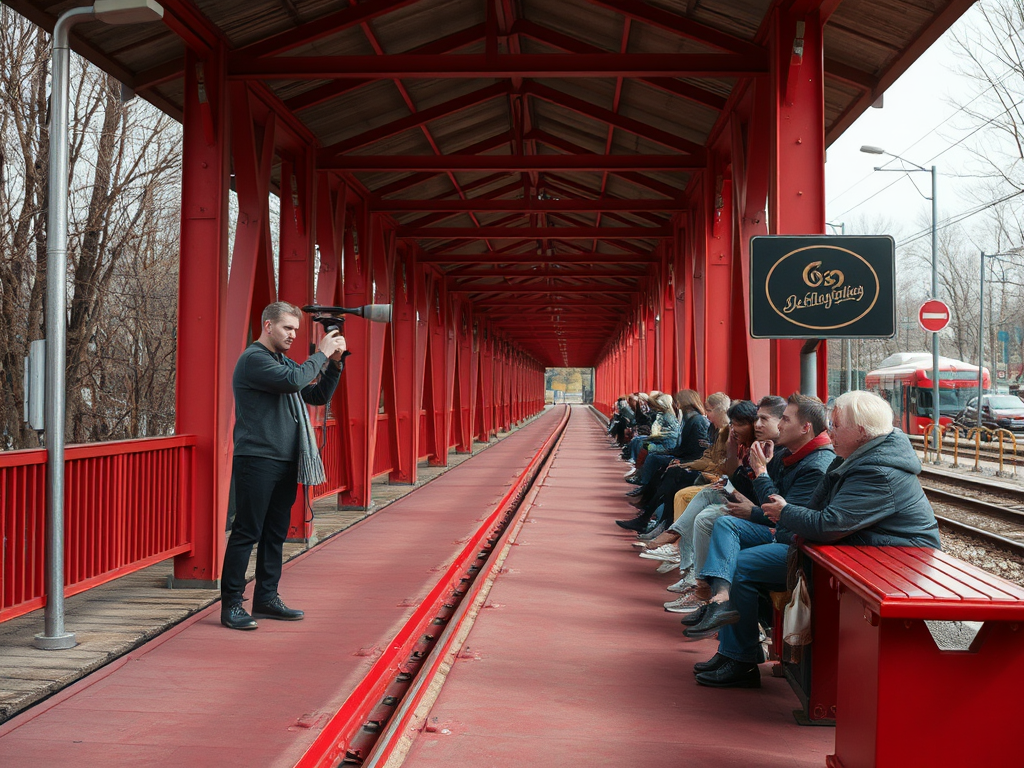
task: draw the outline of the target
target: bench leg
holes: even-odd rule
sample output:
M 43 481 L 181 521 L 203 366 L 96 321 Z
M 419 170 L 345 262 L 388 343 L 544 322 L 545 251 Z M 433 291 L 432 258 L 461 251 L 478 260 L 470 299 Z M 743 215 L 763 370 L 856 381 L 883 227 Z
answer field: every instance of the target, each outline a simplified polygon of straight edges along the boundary
M 969 651 L 940 651 L 922 620 L 882 619 L 870 613 L 858 597 L 845 591 L 840 602 L 838 698 L 835 754 L 826 763 L 833 768 L 912 768 L 916 766 L 956 766 L 963 768 L 1019 765 L 1021 760 L 1021 725 L 1024 721 L 1024 700 L 1019 693 L 1024 684 L 1024 626 L 1007 622 L 987 622 Z

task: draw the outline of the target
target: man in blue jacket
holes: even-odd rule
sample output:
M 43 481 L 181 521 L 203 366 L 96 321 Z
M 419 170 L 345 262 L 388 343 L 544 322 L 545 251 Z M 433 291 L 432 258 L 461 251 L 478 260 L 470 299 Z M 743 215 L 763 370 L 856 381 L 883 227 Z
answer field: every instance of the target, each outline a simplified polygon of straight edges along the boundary
M 773 493 L 760 509 L 777 528 L 776 542 L 743 550 L 737 559 L 730 599 L 740 621 L 721 625 L 719 632 L 719 652 L 709 661 L 696 664 L 694 670 L 699 684 L 715 687 L 760 687 L 758 664 L 762 660 L 757 635 L 756 607 L 759 590 L 784 591 L 789 543 L 795 535 L 811 542 L 877 546 L 941 547 L 935 515 L 917 479 L 922 467 L 906 435 L 892 427 L 893 412 L 887 402 L 871 392 L 853 391 L 841 395 L 836 401 L 829 430 L 835 450 L 842 462 L 830 468 L 806 505 L 788 502 L 783 496 Z M 778 541 L 783 530 L 788 541 Z
M 673 611 L 688 614 L 682 622 L 691 626 L 683 633 L 690 638 L 708 637 L 724 625 L 739 620 L 740 614 L 728 597 L 741 550 L 776 541 L 789 541 L 789 534 L 783 530 L 777 531 L 758 506 L 777 493 L 785 493 L 795 501 L 808 502 L 836 456 L 827 432 L 826 408 L 817 397 L 793 393 L 789 398 L 777 427 L 778 435 L 775 441 L 759 441 L 751 445 L 749 463 L 754 475 L 752 501 L 738 493 L 727 505 L 727 514 L 704 523 L 709 541 L 699 582 L 703 587 L 703 600 L 692 600 Z M 702 520 L 699 515 L 695 524 L 695 536 Z
M 277 592 L 282 569 L 283 549 L 297 488 L 302 413 L 293 393 L 299 393 L 306 404 L 327 405 L 339 381 L 346 349 L 345 338 L 333 330 L 321 339 L 318 350 L 300 366 L 285 355 L 294 341 L 300 324 L 300 309 L 286 302 L 274 302 L 262 311 L 262 335 L 241 354 L 233 374 L 235 416 L 232 478 L 235 494 L 235 515 L 224 558 L 221 583 L 222 602 L 221 623 L 230 629 L 251 630 L 258 628 L 254 617 L 293 621 L 303 619 L 303 611 L 286 607 Z M 242 607 L 246 570 L 253 546 L 258 546 L 252 616 Z

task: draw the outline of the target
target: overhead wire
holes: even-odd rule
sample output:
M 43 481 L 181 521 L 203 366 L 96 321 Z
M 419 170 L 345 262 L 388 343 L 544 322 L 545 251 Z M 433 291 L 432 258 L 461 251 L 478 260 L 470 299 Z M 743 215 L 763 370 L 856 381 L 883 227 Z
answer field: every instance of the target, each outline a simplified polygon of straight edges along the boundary
M 1001 84 L 1012 75 L 1017 74 L 1016 70 L 1011 68 L 1002 74 L 996 81 L 992 82 L 982 91 L 966 103 L 960 106 L 912 143 L 897 154 L 905 154 L 930 136 L 976 101 Z M 1021 101 L 1014 105 L 1005 109 L 986 122 L 934 156 L 926 162 L 930 162 L 961 143 L 979 130 L 1021 103 Z M 882 193 L 898 182 L 900 178 L 898 177 L 891 182 L 841 213 L 829 218 L 838 219 Z M 873 172 L 869 172 L 830 200 L 833 204 L 861 184 L 872 177 Z

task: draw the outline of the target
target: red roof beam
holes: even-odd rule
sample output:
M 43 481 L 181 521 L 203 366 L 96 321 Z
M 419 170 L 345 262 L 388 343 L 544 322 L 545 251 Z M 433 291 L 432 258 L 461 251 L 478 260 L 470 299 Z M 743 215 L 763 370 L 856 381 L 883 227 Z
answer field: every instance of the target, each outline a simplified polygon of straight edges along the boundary
M 527 19 L 519 19 L 513 26 L 513 32 L 524 35 L 544 44 L 577 54 L 592 54 L 601 53 L 602 49 Z M 654 77 L 656 78 L 644 78 L 640 81 L 656 88 L 715 110 L 720 111 L 725 108 L 726 99 L 716 94 L 689 83 L 672 78 Z
M 554 240 L 607 238 L 622 239 L 670 239 L 673 235 L 671 226 L 651 227 L 608 227 L 574 226 L 572 227 L 488 227 L 472 228 L 450 227 L 400 227 L 397 231 L 397 237 L 413 239 L 463 240 L 491 239 L 550 239 Z
M 609 109 L 603 108 L 583 99 L 571 96 L 547 85 L 531 81 L 524 85 L 524 91 L 535 98 L 539 98 L 588 118 L 601 122 L 680 152 L 689 154 L 696 165 L 703 165 L 706 161 L 706 154 L 704 146 L 649 125 L 635 119 L 622 116 Z
M 416 211 L 457 213 L 464 212 L 525 212 L 532 213 L 610 211 L 647 211 L 674 212 L 681 209 L 681 205 L 675 201 L 660 199 L 623 199 L 619 198 L 597 199 L 560 199 L 556 200 L 520 199 L 507 200 L 487 199 L 483 196 L 464 200 L 386 200 L 374 201 L 369 205 L 373 211 L 395 213 Z M 505 186 L 500 193 L 507 194 L 512 190 Z M 517 190 L 522 185 L 516 184 Z
M 365 0 L 358 4 L 324 16 L 248 45 L 235 52 L 231 57 L 262 57 L 282 53 L 339 33 L 345 30 L 406 6 L 414 4 L 418 0 Z
M 458 254 L 425 252 L 417 259 L 421 263 L 452 264 L 607 264 L 634 264 L 659 263 L 658 259 L 649 253 L 646 257 L 631 253 L 619 254 L 591 253 L 540 255 L 534 253 L 524 254 Z
M 398 171 L 471 172 L 504 171 L 509 173 L 562 171 L 571 172 L 603 172 L 611 170 L 650 170 L 662 172 L 682 171 L 689 172 L 703 169 L 704 165 L 696 162 L 690 157 L 675 155 L 614 154 L 610 155 L 589 154 L 575 155 L 481 155 L 470 152 L 436 156 L 412 155 L 364 155 L 339 157 L 320 166 L 321 170 L 332 170 L 352 172 L 393 172 Z M 502 143 L 508 140 L 502 137 Z
M 514 285 L 489 284 L 474 286 L 453 286 L 449 288 L 449 292 L 466 293 L 494 293 L 498 294 L 511 293 L 534 293 L 550 295 L 574 294 L 578 293 L 593 294 L 611 293 L 617 295 L 639 293 L 642 289 L 634 286 L 608 285 L 595 286 L 565 285 L 552 286 L 544 285 Z
M 285 102 L 288 107 L 295 111 L 310 108 L 376 81 L 365 79 L 361 80 L 336 81 L 328 83 L 292 97 Z M 475 43 L 482 39 L 484 32 L 484 24 L 478 24 L 413 49 L 410 53 L 431 54 L 450 53 Z
M 229 59 L 228 79 L 295 80 L 354 79 L 361 81 L 391 79 L 568 78 L 659 78 L 741 78 L 762 76 L 769 72 L 765 55 L 645 53 L 601 53 L 597 54 L 502 54 L 491 57 L 481 54 L 413 54 L 289 57 L 262 58 L 234 55 Z
M 592 4 L 609 9 L 635 20 L 697 42 L 741 55 L 755 57 L 759 55 L 767 62 L 767 52 L 759 45 L 663 9 L 655 7 L 640 0 L 589 0 Z
M 505 83 L 496 83 L 407 116 L 336 143 L 321 150 L 318 154 L 318 167 L 324 167 L 333 162 L 336 157 L 425 124 L 487 101 L 507 94 L 509 86 Z
M 635 172 L 617 171 L 612 174 L 627 181 L 636 186 L 641 186 L 670 198 L 678 198 L 683 194 L 683 190 L 677 189 L 660 181 Z M 530 140 L 534 140 L 553 148 L 571 155 L 578 154 L 591 154 L 585 149 L 573 143 L 543 131 L 533 130 L 526 138 Z M 693 160 L 693 165 L 701 165 Z

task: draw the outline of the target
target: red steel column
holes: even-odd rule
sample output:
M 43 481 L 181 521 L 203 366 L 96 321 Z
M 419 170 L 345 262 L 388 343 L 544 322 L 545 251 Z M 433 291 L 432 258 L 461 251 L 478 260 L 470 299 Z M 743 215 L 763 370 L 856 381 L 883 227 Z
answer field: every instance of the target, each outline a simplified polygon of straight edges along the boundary
M 341 298 L 342 255 L 345 250 L 347 210 L 347 186 L 329 174 L 321 173 L 318 177 L 317 184 L 315 225 L 320 256 L 319 272 L 316 287 L 316 303 L 327 306 L 339 305 Z M 325 469 L 329 478 L 333 476 L 346 485 L 348 476 L 346 458 L 344 390 L 340 383 L 332 399 L 331 409 L 334 419 L 334 439 L 340 449 L 325 457 Z M 326 465 L 332 458 L 336 463 L 330 467 Z
M 454 397 L 454 421 L 456 437 L 456 450 L 460 453 L 467 453 L 472 451 L 472 382 L 476 372 L 474 368 L 473 342 L 471 308 L 468 302 L 456 298 L 452 304 L 456 348 L 456 371 Z
M 704 319 L 704 392 L 729 391 L 730 359 L 731 355 L 733 298 L 732 291 L 732 181 L 729 174 L 727 158 L 716 153 L 709 160 L 708 178 L 710 182 L 705 189 L 705 245 L 702 272 Z
M 353 353 L 346 360 L 346 367 L 341 384 L 344 394 L 349 476 L 349 486 L 341 495 L 340 502 L 342 506 L 366 508 L 371 504 L 371 482 L 376 440 L 378 406 L 380 397 L 386 325 L 353 318 L 346 322 L 345 335 L 348 349 Z M 356 216 L 358 248 L 345 249 L 344 307 L 356 307 L 370 303 L 387 303 L 390 297 L 390 277 L 387 265 L 393 237 L 385 233 L 380 215 L 368 215 L 364 212 Z
M 287 301 L 300 307 L 314 302 L 314 247 L 313 228 L 315 224 L 315 171 L 312 150 L 307 148 L 294 162 L 284 158 L 281 163 L 281 212 L 279 224 L 279 300 Z M 300 486 L 292 511 L 287 540 L 306 542 L 314 535 L 312 519 L 307 520 L 305 492 Z M 312 321 L 304 316 L 295 341 L 287 356 L 301 364 L 310 355 L 310 342 L 317 337 Z M 314 423 L 322 423 L 323 408 L 314 408 L 310 414 Z
M 825 227 L 824 165 L 824 88 L 822 22 L 818 9 L 814 9 L 801 16 L 776 10 L 771 31 L 772 134 L 771 182 L 769 193 L 769 229 L 774 234 L 823 234 Z M 772 341 L 772 392 L 785 396 L 800 389 L 800 352 L 803 342 L 795 340 Z M 822 341 L 818 351 L 819 395 L 826 396 L 827 368 L 826 345 Z
M 493 333 L 488 324 L 484 323 L 481 328 L 482 339 L 480 341 L 478 402 L 479 416 L 478 420 L 479 426 L 477 437 L 481 442 L 488 442 L 494 432 L 494 344 Z
M 434 283 L 427 310 L 429 335 L 428 351 L 429 363 L 429 391 L 428 416 L 429 434 L 428 451 L 431 455 L 430 464 L 437 466 L 447 466 L 450 442 L 452 409 L 452 386 L 448 383 L 454 379 L 454 332 L 449 323 L 450 310 L 447 293 L 443 280 L 439 279 Z
M 412 252 L 399 254 L 396 268 L 392 329 L 396 400 L 393 418 L 397 423 L 397 445 L 393 451 L 396 462 L 390 476 L 391 482 L 412 483 L 417 482 L 421 422 L 420 415 L 423 399 L 427 343 L 427 281 Z
M 231 380 L 226 376 L 225 321 L 224 303 L 227 295 L 229 158 L 227 94 L 223 49 L 214 51 L 202 60 L 192 51 L 186 48 L 184 70 L 183 160 L 176 374 L 176 434 L 194 434 L 197 439 L 192 490 L 191 553 L 175 556 L 172 586 L 217 588 L 221 569 L 230 475 Z

